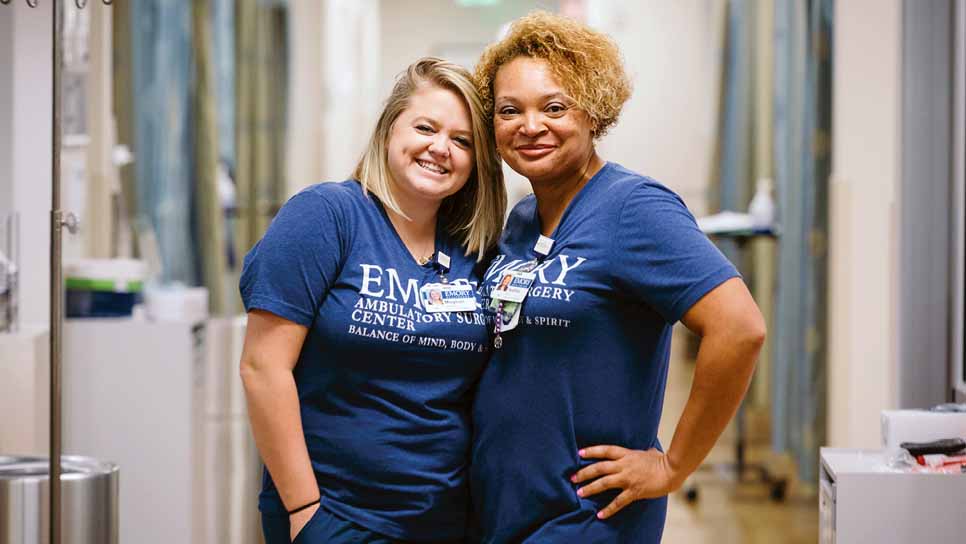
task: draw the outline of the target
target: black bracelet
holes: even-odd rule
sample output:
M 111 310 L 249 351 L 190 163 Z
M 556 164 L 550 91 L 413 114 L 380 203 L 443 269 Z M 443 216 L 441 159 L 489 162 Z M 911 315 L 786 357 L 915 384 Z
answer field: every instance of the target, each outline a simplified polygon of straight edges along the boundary
M 287 512 L 290 516 L 302 511 L 315 505 L 320 503 L 321 497 L 311 502 Z

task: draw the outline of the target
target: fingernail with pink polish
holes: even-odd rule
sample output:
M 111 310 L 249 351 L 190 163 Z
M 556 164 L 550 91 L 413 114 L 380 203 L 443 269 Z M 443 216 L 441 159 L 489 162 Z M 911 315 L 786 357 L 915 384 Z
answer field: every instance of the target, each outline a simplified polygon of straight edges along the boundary
M 583 489 L 581 488 L 577 490 L 577 495 L 582 497 L 583 495 Z
M 584 456 L 586 450 L 582 449 L 578 451 L 578 453 L 580 456 Z
M 598 512 L 596 515 L 597 518 L 599 519 L 603 519 L 603 514 L 602 512 Z

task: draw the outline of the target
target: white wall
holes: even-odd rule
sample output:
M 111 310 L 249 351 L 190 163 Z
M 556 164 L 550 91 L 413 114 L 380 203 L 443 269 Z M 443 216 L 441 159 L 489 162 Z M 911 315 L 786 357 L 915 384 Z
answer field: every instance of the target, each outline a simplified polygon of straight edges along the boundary
M 465 65 L 470 70 L 485 46 L 496 39 L 502 26 L 534 9 L 557 11 L 558 2 L 551 0 L 505 0 L 493 6 L 461 7 L 456 0 L 421 0 L 417 2 L 402 2 L 395 0 L 381 0 L 380 7 L 381 62 L 379 96 L 381 100 L 388 95 L 396 75 L 407 66 L 420 57 L 430 55 L 440 56 Z
M 379 15 L 381 4 L 378 0 L 291 0 L 290 5 L 292 22 L 289 127 L 289 147 L 287 161 L 287 190 L 291 194 L 309 185 L 322 181 L 340 181 L 349 177 L 362 152 L 378 113 L 379 72 L 382 37 L 379 32 Z
M 693 211 L 700 214 L 706 209 L 706 195 L 716 134 L 717 92 L 721 34 L 719 24 L 723 3 L 707 0 L 617 2 L 613 0 L 586 0 L 584 10 L 589 24 L 613 37 L 621 49 L 636 90 L 625 108 L 619 124 L 599 145 L 603 157 L 658 179 L 681 194 Z M 443 56 L 471 67 L 486 44 L 494 40 L 502 26 L 534 9 L 558 10 L 561 1 L 505 1 L 495 6 L 461 8 L 454 0 L 425 0 L 418 2 L 402 2 L 383 0 L 380 7 L 381 35 L 380 101 L 388 94 L 396 74 L 415 59 L 425 55 Z M 529 189 L 524 180 L 508 171 L 508 184 L 517 196 Z
M 422 0 L 418 2 L 401 2 L 393 0 L 381 0 L 380 5 L 380 60 L 378 93 L 373 104 L 373 123 L 393 85 L 397 74 L 418 58 L 429 55 L 442 57 L 472 69 L 486 45 L 496 40 L 503 28 L 513 20 L 535 9 L 557 12 L 560 3 L 555 0 L 506 0 L 492 6 L 461 6 L 454 0 Z M 504 174 L 511 205 L 531 191 L 529 184 L 525 179 L 504 165 Z
M 40 2 L 38 8 L 30 8 L 20 1 L 0 7 L 0 46 L 6 53 L 0 53 L 0 147 L 5 151 L 0 151 L 0 211 L 12 209 L 20 213 L 21 296 L 20 307 L 21 322 L 27 325 L 47 325 L 49 317 L 49 240 L 51 140 L 51 2 Z
M 14 19 L 10 5 L 6 7 L 5 11 L 0 11 L 0 216 L 12 209 L 12 161 L 13 129 L 13 91 L 12 78 L 3 76 L 13 73 L 13 45 L 14 41 L 13 28 Z
M 378 67 L 380 63 L 380 45 L 384 37 L 379 31 L 381 4 L 376 0 L 328 0 L 324 11 L 322 81 L 324 90 L 323 117 L 323 136 L 325 144 L 323 155 L 323 180 L 342 180 L 348 178 L 359 158 L 378 114 L 374 108 L 378 100 Z
M 707 208 L 707 189 L 710 179 L 717 126 L 717 111 L 722 37 L 719 23 L 724 3 L 699 0 L 619 2 L 612 0 L 588 0 L 588 23 L 614 37 L 620 47 L 634 85 L 634 92 L 621 115 L 619 123 L 602 141 L 599 150 L 605 159 L 620 163 L 634 171 L 654 177 L 680 194 L 694 213 L 703 214 Z
M 378 88 L 380 43 L 378 32 L 380 0 L 290 0 L 290 67 L 288 123 L 287 192 L 292 195 L 308 185 L 324 181 L 341 181 L 349 176 L 369 134 L 376 104 L 375 94 Z
M 852 0 L 836 3 L 833 90 L 833 172 L 831 182 L 829 285 L 830 339 L 829 366 L 829 445 L 839 447 L 878 447 L 880 410 L 896 406 L 896 311 L 898 299 L 896 235 L 898 231 L 897 192 L 900 174 L 901 0 Z
M 290 15 L 290 67 L 287 153 L 287 192 L 293 194 L 303 187 L 323 180 L 322 153 L 324 135 L 322 131 L 322 105 L 323 87 L 320 67 L 322 62 L 323 43 L 320 38 L 323 24 L 323 4 L 315 0 L 293 0 L 289 3 Z

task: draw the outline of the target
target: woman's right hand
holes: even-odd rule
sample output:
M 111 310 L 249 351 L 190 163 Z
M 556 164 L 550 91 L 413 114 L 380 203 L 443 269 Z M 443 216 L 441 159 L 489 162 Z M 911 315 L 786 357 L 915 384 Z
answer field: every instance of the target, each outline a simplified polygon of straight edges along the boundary
M 293 543 L 297 536 L 314 515 L 320 506 L 317 504 L 289 516 L 290 530 L 290 539 Z

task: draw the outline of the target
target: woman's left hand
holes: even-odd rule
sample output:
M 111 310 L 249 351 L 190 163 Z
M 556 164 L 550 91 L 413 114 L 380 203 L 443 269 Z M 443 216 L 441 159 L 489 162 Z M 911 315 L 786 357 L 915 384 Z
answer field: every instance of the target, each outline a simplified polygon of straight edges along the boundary
M 682 486 L 685 479 L 676 471 L 665 453 L 653 448 L 645 451 L 629 449 L 611 445 L 601 445 L 582 449 L 578 452 L 581 457 L 587 459 L 606 459 L 583 468 L 571 477 L 571 481 L 576 484 L 597 478 L 591 483 L 577 490 L 578 495 L 585 498 L 609 489 L 622 489 L 621 493 L 606 507 L 598 512 L 597 517 L 602 520 L 610 517 L 634 501 L 664 496 Z

